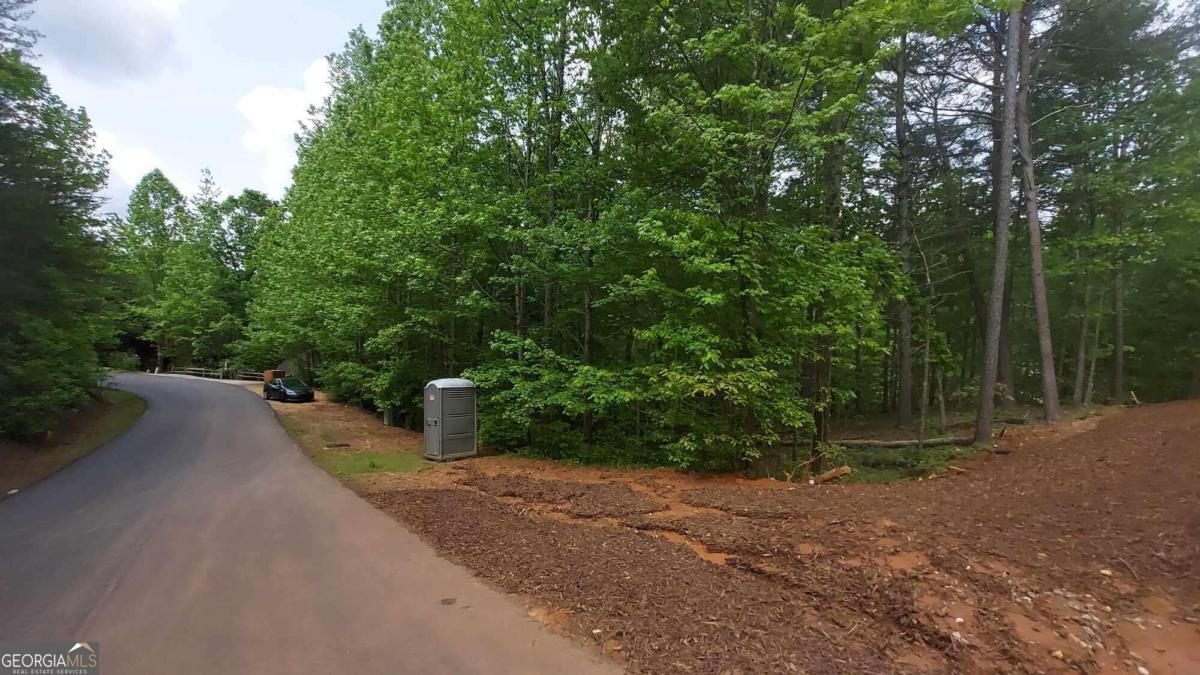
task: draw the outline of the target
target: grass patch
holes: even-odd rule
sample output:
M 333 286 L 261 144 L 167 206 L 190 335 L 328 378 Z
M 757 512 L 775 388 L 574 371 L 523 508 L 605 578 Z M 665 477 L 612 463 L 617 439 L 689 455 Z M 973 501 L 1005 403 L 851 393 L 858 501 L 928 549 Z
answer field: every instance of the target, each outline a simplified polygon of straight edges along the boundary
M 870 483 L 884 483 L 927 476 L 945 471 L 949 465 L 969 460 L 977 454 L 978 450 L 972 447 L 957 447 L 947 446 L 919 450 L 915 447 L 898 449 L 890 448 L 840 448 L 837 455 L 839 464 L 849 464 L 855 471 L 849 478 L 849 482 Z
M 374 473 L 408 473 L 427 469 L 428 465 L 419 452 L 359 452 L 349 448 L 328 448 L 328 442 L 335 436 L 320 424 L 321 420 L 296 416 L 276 414 L 276 418 L 290 437 L 305 451 L 320 468 L 341 480 L 349 480 L 359 475 Z
M 311 455 L 319 466 L 332 475 L 344 480 L 361 474 L 372 473 L 402 473 L 419 471 L 428 467 L 421 455 L 414 453 L 395 453 L 351 452 L 327 450 L 318 450 Z
M 119 436 L 133 425 L 146 410 L 146 402 L 136 394 L 114 389 L 102 389 L 100 400 L 87 402 L 69 416 L 61 428 L 44 441 L 29 443 L 0 440 L 0 500 L 12 489 L 22 489 L 48 476 Z
M 307 450 L 310 454 L 323 447 L 319 444 L 314 444 L 309 441 L 309 434 L 298 421 L 276 414 L 276 418 L 289 436 Z

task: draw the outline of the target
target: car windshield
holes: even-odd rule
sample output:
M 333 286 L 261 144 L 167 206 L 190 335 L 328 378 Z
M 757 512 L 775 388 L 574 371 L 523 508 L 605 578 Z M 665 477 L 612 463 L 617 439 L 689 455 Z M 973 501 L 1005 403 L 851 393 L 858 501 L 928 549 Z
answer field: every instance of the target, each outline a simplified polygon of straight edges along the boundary
M 306 386 L 304 382 L 300 378 L 294 377 L 288 377 L 281 380 L 281 384 L 284 386 L 293 387 L 299 387 Z

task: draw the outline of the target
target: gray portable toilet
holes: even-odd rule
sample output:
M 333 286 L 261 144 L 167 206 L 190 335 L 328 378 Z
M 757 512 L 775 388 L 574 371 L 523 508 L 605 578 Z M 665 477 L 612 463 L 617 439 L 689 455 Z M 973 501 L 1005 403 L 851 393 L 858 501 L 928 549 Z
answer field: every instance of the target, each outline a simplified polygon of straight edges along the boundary
M 445 378 L 432 381 L 426 385 L 424 405 L 425 413 L 424 434 L 425 458 L 440 461 L 474 456 L 477 450 L 476 437 L 476 394 L 474 384 L 469 380 L 458 378 Z

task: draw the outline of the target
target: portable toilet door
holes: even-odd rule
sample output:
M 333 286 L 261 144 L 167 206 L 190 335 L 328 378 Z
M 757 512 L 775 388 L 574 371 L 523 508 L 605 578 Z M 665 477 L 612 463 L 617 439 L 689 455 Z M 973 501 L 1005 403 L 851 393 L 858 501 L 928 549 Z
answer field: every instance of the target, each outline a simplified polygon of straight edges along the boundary
M 477 453 L 476 428 L 476 394 L 474 385 L 471 381 L 459 378 L 446 378 L 432 381 L 425 386 L 425 428 L 424 433 L 426 458 L 440 461 L 473 456 Z

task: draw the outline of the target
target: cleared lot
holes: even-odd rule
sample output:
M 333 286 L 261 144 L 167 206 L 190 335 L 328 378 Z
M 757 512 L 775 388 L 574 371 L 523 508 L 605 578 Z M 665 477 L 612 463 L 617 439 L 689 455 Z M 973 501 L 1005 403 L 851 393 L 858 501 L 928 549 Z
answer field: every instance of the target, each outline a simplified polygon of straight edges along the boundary
M 636 671 L 650 672 L 1115 671 L 1200 672 L 1200 593 L 1194 562 L 1200 559 L 1200 402 L 1182 402 L 1117 412 L 1103 418 L 1028 429 L 1009 439 L 1010 455 L 986 454 L 939 478 L 879 485 L 790 486 L 779 481 L 690 476 L 664 470 L 604 470 L 512 457 L 481 458 L 410 473 L 373 473 L 351 478 L 351 484 L 373 504 L 416 530 L 443 554 L 505 590 L 523 596 L 536 617 L 599 648 Z M 404 439 L 397 449 L 416 453 L 420 436 L 389 428 Z M 305 423 L 320 427 L 319 408 Z

